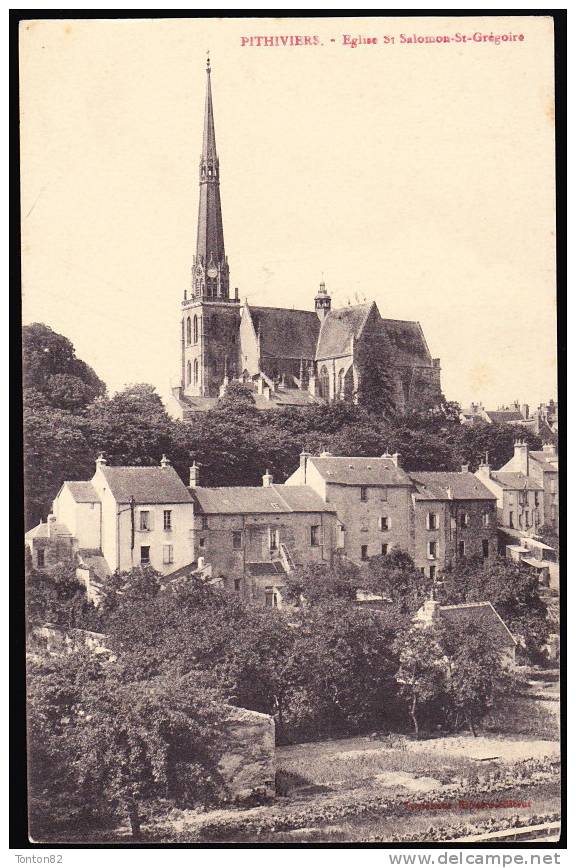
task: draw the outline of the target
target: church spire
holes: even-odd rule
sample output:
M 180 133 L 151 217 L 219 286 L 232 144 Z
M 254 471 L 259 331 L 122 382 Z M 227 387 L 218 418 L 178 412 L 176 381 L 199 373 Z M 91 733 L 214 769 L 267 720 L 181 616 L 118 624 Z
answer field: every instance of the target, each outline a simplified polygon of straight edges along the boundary
M 216 147 L 214 116 L 211 83 L 211 70 L 210 59 L 208 55 L 206 69 L 207 74 L 202 152 L 200 163 L 200 191 L 196 254 L 194 261 L 192 284 L 192 297 L 220 301 L 228 301 L 229 291 L 229 274 L 224 242 L 219 183 L 219 162 Z

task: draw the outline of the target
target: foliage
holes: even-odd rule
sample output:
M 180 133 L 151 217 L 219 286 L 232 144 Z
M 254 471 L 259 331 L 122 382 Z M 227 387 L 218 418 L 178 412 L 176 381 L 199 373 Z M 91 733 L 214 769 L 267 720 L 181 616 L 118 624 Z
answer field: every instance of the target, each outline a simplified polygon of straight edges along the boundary
M 100 623 L 100 615 L 92 603 L 87 602 L 85 586 L 76 579 L 76 568 L 74 562 L 66 562 L 56 566 L 49 573 L 32 569 L 26 576 L 26 610 L 28 627 L 48 622 L 66 628 L 77 628 L 98 630 Z
M 538 530 L 537 536 L 539 540 L 552 547 L 559 556 L 559 537 L 558 532 L 554 526 L 550 525 L 543 525 Z
M 299 566 L 290 574 L 286 578 L 286 589 L 285 596 L 288 601 L 298 606 L 303 603 L 313 605 L 323 600 L 330 599 L 337 599 L 354 600 L 356 596 L 356 590 L 359 585 L 359 568 L 345 558 L 335 557 L 332 566 L 324 563 L 312 563 Z
M 363 568 L 361 576 L 361 584 L 363 588 L 374 593 L 381 594 L 392 602 L 400 614 L 415 613 L 424 601 L 430 588 L 430 581 L 415 567 L 413 559 L 408 553 L 395 546 L 388 554 L 371 557 Z
M 422 715 L 435 706 L 441 708 L 448 689 L 448 677 L 442 642 L 443 638 L 442 633 L 432 626 L 426 629 L 419 626 L 412 626 L 397 638 L 396 643 L 400 664 L 395 677 L 400 687 L 400 692 L 406 699 L 409 713 L 417 739 L 420 735 Z
M 252 391 L 247 387 L 241 383 L 237 382 L 231 382 L 226 387 L 224 394 L 219 400 L 217 405 L 218 409 L 231 409 L 254 406 L 255 400 Z

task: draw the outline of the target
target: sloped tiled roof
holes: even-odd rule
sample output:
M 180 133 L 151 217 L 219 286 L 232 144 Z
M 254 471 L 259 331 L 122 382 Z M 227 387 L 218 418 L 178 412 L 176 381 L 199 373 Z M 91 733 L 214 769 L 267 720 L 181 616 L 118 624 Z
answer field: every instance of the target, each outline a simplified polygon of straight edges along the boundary
M 400 468 L 396 466 L 391 458 L 371 457 L 345 457 L 337 456 L 321 457 L 312 456 L 307 460 L 312 463 L 327 482 L 352 485 L 404 485 L 411 486 L 410 477 Z
M 279 576 L 285 576 L 285 572 L 279 562 L 255 562 L 246 564 L 246 569 L 249 574 L 253 576 L 270 576 L 274 577 Z
M 320 321 L 315 311 L 298 310 L 268 307 L 248 306 L 256 334 L 260 329 L 261 339 L 261 352 L 263 356 L 296 359 L 313 359 L 315 356 L 317 339 L 320 328 Z
M 395 364 L 402 365 L 423 364 L 428 366 L 432 360 L 420 324 L 413 321 L 382 319 L 383 327 L 389 342 L 389 349 L 393 357 Z
M 542 486 L 538 483 L 521 473 L 517 472 L 492 471 L 491 478 L 500 484 L 503 488 L 511 490 L 526 490 L 543 491 Z
M 417 472 L 409 474 L 417 489 L 416 500 L 445 500 L 449 499 L 460 500 L 496 500 L 495 496 L 473 473 L 451 472 Z
M 557 471 L 558 469 L 558 454 L 542 451 L 530 451 L 530 457 L 539 463 L 544 465 L 543 469 L 546 471 L 546 469 Z
M 365 303 L 332 310 L 327 315 L 322 323 L 318 340 L 318 345 L 315 351 L 316 359 L 323 359 L 343 355 L 350 351 L 350 339 L 352 335 L 357 338 L 369 313 L 373 303 Z
M 198 487 L 189 490 L 200 511 L 206 514 L 274 514 L 301 512 L 335 512 L 334 508 L 324 502 L 313 490 L 306 486 L 296 486 L 273 485 L 251 487 L 241 486 L 212 488 Z
M 107 481 L 112 494 L 119 503 L 128 503 L 133 496 L 137 503 L 151 504 L 158 503 L 183 503 L 192 502 L 188 490 L 176 472 L 172 467 L 122 467 L 102 466 L 101 469 Z
M 500 423 L 517 422 L 526 421 L 520 412 L 516 411 L 485 411 L 490 421 L 497 424 Z
M 28 530 L 25 534 L 25 540 L 40 539 L 45 539 L 49 537 L 48 525 L 45 521 Z
M 470 622 L 480 624 L 496 634 L 503 644 L 516 645 L 517 641 L 490 602 L 473 603 L 440 606 L 439 611 L 442 619 L 453 625 L 464 626 Z
M 79 481 L 67 481 L 63 484 L 68 487 L 75 501 L 79 503 L 93 503 L 101 501 L 91 482 Z

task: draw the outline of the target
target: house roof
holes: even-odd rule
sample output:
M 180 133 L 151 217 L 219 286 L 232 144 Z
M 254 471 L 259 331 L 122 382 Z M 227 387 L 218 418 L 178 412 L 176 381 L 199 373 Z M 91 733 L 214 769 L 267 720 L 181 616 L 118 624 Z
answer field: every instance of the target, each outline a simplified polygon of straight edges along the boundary
M 260 331 L 261 339 L 260 349 L 263 356 L 296 359 L 314 359 L 318 334 L 320 330 L 320 321 L 315 311 L 300 310 L 254 306 L 248 306 L 256 334 Z
M 558 454 L 544 451 L 530 451 L 530 457 L 539 463 L 544 465 L 543 470 L 558 471 Z
M 108 483 L 111 492 L 118 503 L 128 503 L 133 496 L 137 503 L 151 504 L 172 503 L 183 503 L 192 502 L 188 490 L 176 472 L 173 467 L 115 467 L 103 465 L 101 471 Z
M 91 482 L 81 481 L 67 481 L 63 483 L 69 490 L 76 502 L 81 503 L 92 503 L 99 502 L 100 498 L 93 486 Z
M 510 645 L 516 645 L 517 641 L 495 609 L 491 602 L 474 602 L 454 605 L 443 605 L 439 607 L 440 616 L 451 625 L 464 626 L 471 622 L 487 627 L 496 633 L 503 643 Z
M 485 411 L 486 415 L 492 423 L 503 423 L 521 421 L 526 421 L 519 411 Z
M 350 340 L 352 336 L 358 337 L 374 303 L 366 303 L 364 304 L 352 305 L 330 311 L 323 320 L 318 338 L 318 344 L 315 350 L 315 359 L 324 359 L 344 355 L 350 352 Z
M 526 490 L 543 491 L 543 487 L 533 480 L 521 473 L 515 472 L 493 471 L 490 478 L 495 481 L 507 490 Z
M 48 525 L 46 522 L 42 522 L 37 525 L 25 533 L 25 539 L 26 541 L 34 539 L 44 539 L 49 537 Z
M 484 500 L 495 501 L 496 497 L 474 474 L 467 472 L 419 472 L 409 474 L 417 489 L 416 500 Z
M 279 562 L 255 562 L 246 564 L 246 569 L 249 574 L 253 576 L 269 576 L 273 577 L 280 576 L 285 576 L 285 572 Z
M 335 509 L 326 503 L 308 486 L 273 485 L 248 487 L 241 486 L 212 488 L 198 487 L 189 490 L 200 512 L 207 514 L 261 514 L 307 512 L 323 512 L 334 513 Z
M 307 460 L 312 463 L 321 475 L 327 482 L 340 484 L 369 486 L 370 485 L 411 486 L 410 478 L 402 469 L 396 466 L 392 458 L 372 457 L 312 456 Z

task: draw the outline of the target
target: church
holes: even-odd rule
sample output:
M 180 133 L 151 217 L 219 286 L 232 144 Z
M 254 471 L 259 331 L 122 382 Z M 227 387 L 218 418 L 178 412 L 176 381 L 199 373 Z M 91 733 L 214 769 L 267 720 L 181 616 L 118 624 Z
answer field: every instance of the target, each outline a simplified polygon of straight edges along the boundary
M 311 300 L 311 310 L 250 305 L 247 300 L 241 303 L 237 288 L 231 298 L 229 266 L 225 249 L 220 194 L 220 169 L 216 146 L 210 63 L 208 59 L 202 152 L 199 175 L 200 186 L 196 254 L 193 260 L 191 283 L 181 303 L 181 361 L 180 384 L 172 389 L 172 411 L 184 421 L 196 412 L 211 409 L 231 382 L 239 382 L 252 391 L 257 409 L 300 407 L 342 399 L 356 401 L 366 366 L 377 364 L 385 367 L 395 406 L 399 413 L 440 396 L 440 360 L 431 357 L 422 328 L 418 322 L 382 318 L 375 301 L 332 309 L 330 296 L 323 281 Z

